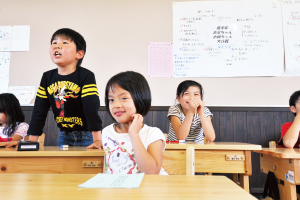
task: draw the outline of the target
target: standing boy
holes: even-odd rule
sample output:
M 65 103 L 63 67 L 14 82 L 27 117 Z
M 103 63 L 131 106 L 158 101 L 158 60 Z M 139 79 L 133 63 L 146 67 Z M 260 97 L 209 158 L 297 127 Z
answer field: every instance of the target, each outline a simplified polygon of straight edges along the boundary
M 286 147 L 291 148 L 295 147 L 299 148 L 300 142 L 299 138 L 300 130 L 300 90 L 295 92 L 291 95 L 291 96 L 289 100 L 290 108 L 291 112 L 293 112 L 295 116 L 294 122 L 289 122 L 282 125 L 281 132 L 281 139 L 280 139 L 278 144 L 280 145 L 284 145 Z
M 80 66 L 86 51 L 86 43 L 83 37 L 78 33 L 71 29 L 64 28 L 58 30 L 53 34 L 51 39 L 50 56 L 53 62 L 57 65 L 57 69 L 50 70 L 43 74 L 36 98 L 29 129 L 27 134 L 30 135 L 30 141 L 37 141 L 42 132 L 50 105 L 51 105 L 57 125 L 60 129 L 58 143 L 58 145 L 85 146 L 89 146 L 86 148 L 101 148 L 102 144 L 101 132 L 102 126 L 102 122 L 98 114 L 100 103 L 99 97 L 94 74 L 90 71 Z

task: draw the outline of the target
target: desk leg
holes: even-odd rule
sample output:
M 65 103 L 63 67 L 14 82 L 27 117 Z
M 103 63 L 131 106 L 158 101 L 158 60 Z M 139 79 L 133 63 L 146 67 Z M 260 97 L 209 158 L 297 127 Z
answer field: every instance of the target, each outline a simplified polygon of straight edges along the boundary
M 242 174 L 240 174 L 240 182 L 242 189 L 243 187 L 245 191 L 246 190 L 249 194 L 250 191 L 249 190 L 249 176 Z
M 195 175 L 195 151 L 193 146 L 188 146 L 186 150 L 186 175 Z
M 297 200 L 296 185 L 294 184 L 289 183 L 291 182 L 285 181 L 284 181 L 285 195 L 285 199 L 288 200 Z

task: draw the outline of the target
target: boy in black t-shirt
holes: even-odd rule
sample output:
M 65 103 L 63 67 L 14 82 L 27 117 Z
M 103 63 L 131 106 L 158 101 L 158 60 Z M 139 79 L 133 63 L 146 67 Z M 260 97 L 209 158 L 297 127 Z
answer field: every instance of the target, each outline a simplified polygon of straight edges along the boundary
M 54 114 L 54 118 L 60 130 L 59 134 L 58 145 L 83 146 L 88 146 L 87 148 L 102 148 L 102 136 L 101 132 L 102 126 L 102 122 L 98 114 L 98 110 L 100 106 L 100 102 L 94 74 L 90 71 L 80 66 L 86 51 L 86 43 L 83 37 L 78 33 L 71 29 L 64 28 L 56 31 L 53 35 L 51 39 L 50 56 L 53 62 L 57 65 L 57 69 L 50 70 L 43 74 L 36 98 L 29 129 L 27 134 L 30 135 L 30 141 L 37 141 L 42 132 L 44 126 L 48 111 L 51 105 Z

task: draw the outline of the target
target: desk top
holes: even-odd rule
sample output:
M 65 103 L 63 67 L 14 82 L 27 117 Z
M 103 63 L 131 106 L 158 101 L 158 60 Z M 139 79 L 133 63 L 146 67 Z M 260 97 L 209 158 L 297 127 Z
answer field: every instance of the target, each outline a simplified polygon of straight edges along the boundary
M 168 144 L 166 145 L 166 149 L 185 149 L 189 146 L 194 146 L 195 150 L 238 150 L 260 150 L 262 149 L 261 145 L 251 144 L 246 143 L 230 142 L 211 142 L 203 144 L 204 143 L 199 143 L 187 142 L 189 143 L 181 144 L 175 144 L 177 143 Z
M 78 185 L 83 183 L 94 176 L 93 174 L 9 174 L 2 174 L 0 181 L 0 189 L 1 199 L 63 199 L 65 200 L 70 199 L 74 200 L 79 199 L 108 199 L 113 200 L 128 199 L 129 196 L 132 199 L 193 199 L 226 200 L 238 199 L 249 200 L 255 200 L 255 198 L 225 176 L 187 176 L 175 175 L 169 176 L 149 175 L 145 175 L 140 187 L 136 189 L 102 189 L 79 188 Z
M 70 156 L 70 157 L 74 156 L 78 157 L 83 156 L 104 156 L 104 151 L 99 149 L 87 149 L 87 147 L 74 147 L 72 146 L 66 149 L 62 149 L 61 147 L 57 146 L 43 146 L 45 147 L 40 147 L 39 151 L 17 151 L 17 148 L 9 148 L 1 147 L 0 150 L 0 157 L 41 157 L 39 156 L 48 157 L 63 157 Z
M 274 157 L 290 159 L 299 159 L 300 157 L 300 149 L 298 148 L 264 148 L 261 150 L 255 150 L 254 152 L 266 155 L 269 155 Z

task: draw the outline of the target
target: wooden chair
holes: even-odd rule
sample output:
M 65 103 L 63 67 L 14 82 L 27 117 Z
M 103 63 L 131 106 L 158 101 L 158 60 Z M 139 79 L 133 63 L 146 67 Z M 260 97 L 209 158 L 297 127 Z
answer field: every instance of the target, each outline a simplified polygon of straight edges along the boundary
M 39 136 L 38 143 L 39 141 L 39 145 L 40 147 L 44 146 L 45 136 L 45 135 L 43 132 L 41 136 Z M 24 141 L 29 141 L 29 136 L 28 135 L 24 137 Z

